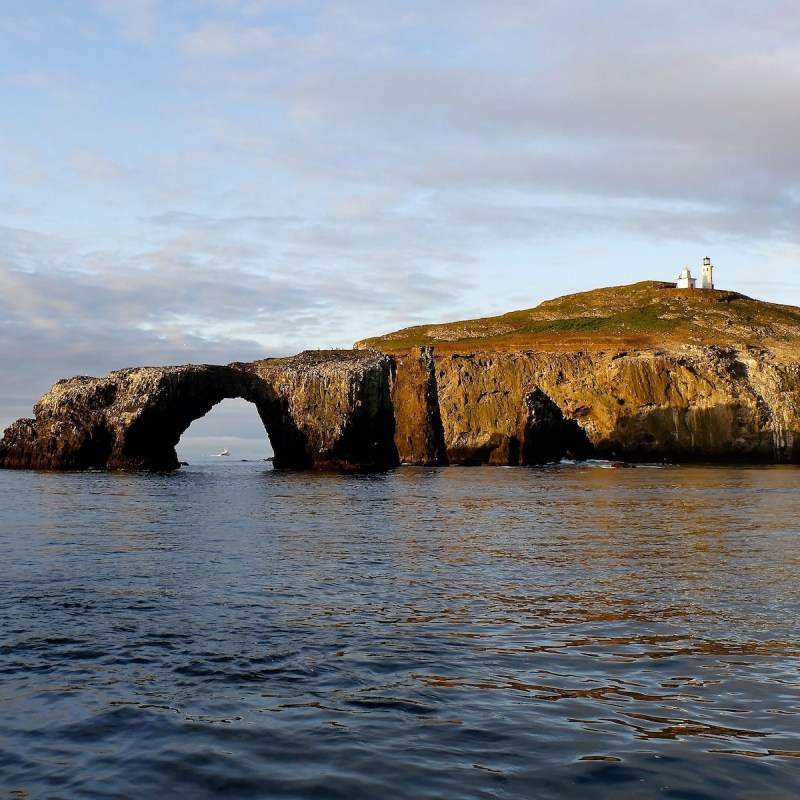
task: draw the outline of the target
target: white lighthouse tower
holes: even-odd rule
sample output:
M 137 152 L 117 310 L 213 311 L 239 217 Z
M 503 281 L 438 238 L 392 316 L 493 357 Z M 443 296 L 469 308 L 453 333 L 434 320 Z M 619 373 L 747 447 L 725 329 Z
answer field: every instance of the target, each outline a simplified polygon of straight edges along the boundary
M 701 289 L 714 290 L 713 279 L 713 267 L 709 257 L 705 257 L 703 260 L 701 276 Z

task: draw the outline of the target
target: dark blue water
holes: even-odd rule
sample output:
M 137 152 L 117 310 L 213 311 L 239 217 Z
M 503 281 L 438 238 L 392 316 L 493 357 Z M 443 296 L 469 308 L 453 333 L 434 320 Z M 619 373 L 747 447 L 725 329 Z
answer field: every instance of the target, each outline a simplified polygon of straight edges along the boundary
M 791 468 L 664 467 L 618 470 L 595 467 L 404 469 L 378 476 L 277 473 L 263 463 L 217 462 L 167 475 L 0 473 L 0 796 L 39 798 L 619 798 L 790 798 L 800 791 L 800 469 Z

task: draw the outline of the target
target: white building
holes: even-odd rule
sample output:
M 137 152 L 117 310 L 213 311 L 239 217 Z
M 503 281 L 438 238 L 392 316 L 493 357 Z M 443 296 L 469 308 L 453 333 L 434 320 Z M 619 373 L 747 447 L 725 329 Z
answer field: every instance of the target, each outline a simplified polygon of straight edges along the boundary
M 709 257 L 704 257 L 702 265 L 700 283 L 700 288 L 706 290 L 714 290 L 713 277 L 713 267 Z M 696 289 L 696 279 L 692 277 L 689 267 L 685 267 L 678 276 L 676 287 L 680 289 Z
M 676 288 L 690 289 L 694 289 L 696 284 L 696 279 L 691 277 L 690 269 L 686 266 L 679 275 L 677 281 Z
M 714 289 L 713 280 L 713 266 L 711 265 L 711 261 L 709 257 L 705 257 L 703 261 L 701 279 L 701 287 L 699 288 L 712 290 Z

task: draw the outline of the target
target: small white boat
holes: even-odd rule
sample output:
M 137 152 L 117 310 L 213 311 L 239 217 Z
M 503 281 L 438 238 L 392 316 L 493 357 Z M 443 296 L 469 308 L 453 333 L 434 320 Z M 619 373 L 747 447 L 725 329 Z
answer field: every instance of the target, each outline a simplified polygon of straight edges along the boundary
M 219 453 L 214 455 L 219 456 L 227 456 L 231 455 L 227 448 L 225 448 Z

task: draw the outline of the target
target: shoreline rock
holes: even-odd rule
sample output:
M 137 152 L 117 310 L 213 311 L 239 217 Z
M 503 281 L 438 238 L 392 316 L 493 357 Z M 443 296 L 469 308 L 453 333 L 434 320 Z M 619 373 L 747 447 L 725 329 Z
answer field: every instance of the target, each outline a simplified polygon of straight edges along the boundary
M 59 381 L 34 407 L 34 417 L 13 422 L 0 442 L 0 468 L 172 470 L 180 466 L 174 449 L 185 429 L 224 398 L 242 397 L 255 404 L 273 448 L 275 468 L 374 471 L 401 465 L 522 465 L 594 457 L 618 463 L 679 462 L 800 463 L 800 363 L 779 363 L 769 353 L 686 346 L 679 350 L 587 353 L 502 352 L 438 353 L 430 346 L 395 356 L 368 350 L 306 352 L 294 357 L 233 364 L 122 369 L 101 378 L 82 376 Z
M 224 365 L 193 365 L 123 369 L 101 378 L 81 376 L 57 382 L 35 406 L 33 418 L 16 420 L 0 439 L 0 467 L 48 469 L 178 469 L 175 447 L 188 426 L 225 398 L 240 397 L 254 403 L 272 445 L 275 468 L 374 471 L 401 465 L 493 464 L 522 465 L 594 457 L 617 463 L 674 462 L 800 463 L 800 309 L 764 303 L 728 291 L 694 292 L 648 281 L 626 287 L 610 287 L 548 301 L 535 308 L 491 318 L 413 328 L 357 343 L 352 350 L 307 351 L 296 356 Z
M 162 471 L 180 467 L 175 448 L 183 432 L 224 398 L 241 397 L 255 404 L 273 448 L 276 468 L 310 469 L 379 470 L 394 466 L 398 460 L 393 438 L 394 427 L 389 390 L 390 358 L 377 352 L 335 351 L 310 351 L 290 358 L 268 359 L 244 364 L 133 368 L 116 371 L 100 379 L 84 376 L 59 381 L 34 407 L 34 418 L 18 420 L 7 429 L 0 443 L 0 468 L 59 470 L 90 469 Z

